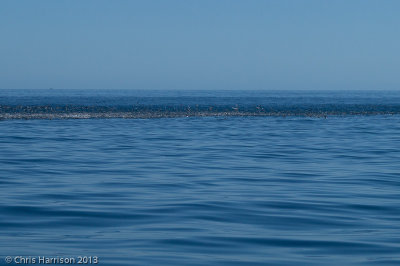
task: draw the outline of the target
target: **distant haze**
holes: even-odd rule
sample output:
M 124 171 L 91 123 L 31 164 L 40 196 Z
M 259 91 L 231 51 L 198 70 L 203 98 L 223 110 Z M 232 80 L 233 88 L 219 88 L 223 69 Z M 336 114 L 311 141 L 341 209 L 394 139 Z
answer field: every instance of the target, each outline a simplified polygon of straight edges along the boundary
M 287 1 L 283 0 L 265 1 L 200 0 L 196 1 L 120 1 L 18 0 L 2 0 L 0 4 L 0 89 L 197 89 L 317 89 L 400 89 L 400 1 L 357 0 L 331 1 Z

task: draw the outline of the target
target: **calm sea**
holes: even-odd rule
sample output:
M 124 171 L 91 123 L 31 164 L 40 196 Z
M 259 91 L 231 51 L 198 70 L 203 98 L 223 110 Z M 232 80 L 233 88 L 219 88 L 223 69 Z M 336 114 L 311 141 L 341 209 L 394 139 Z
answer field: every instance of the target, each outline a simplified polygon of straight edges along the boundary
M 400 265 L 400 92 L 325 92 L 223 91 L 217 92 L 185 91 L 122 91 L 2 90 L 0 97 L 0 265 L 6 265 L 5 259 L 12 259 L 11 265 L 21 262 L 38 264 L 40 258 L 64 260 L 85 258 L 97 261 L 102 265 Z

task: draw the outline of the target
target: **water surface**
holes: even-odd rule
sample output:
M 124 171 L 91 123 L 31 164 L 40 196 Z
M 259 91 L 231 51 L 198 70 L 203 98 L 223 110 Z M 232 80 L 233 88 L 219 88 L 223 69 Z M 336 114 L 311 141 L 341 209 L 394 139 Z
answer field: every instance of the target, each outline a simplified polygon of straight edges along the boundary
M 98 256 L 101 265 L 398 265 L 400 260 L 400 116 L 396 114 L 358 115 L 347 114 L 322 117 L 292 116 L 197 116 L 151 119 L 35 119 L 29 120 L 7 119 L 0 122 L 0 265 L 5 256 Z M 43 95 L 14 97 L 8 96 L 3 92 L 0 103 L 8 106 L 67 105 L 70 98 L 45 99 Z M 396 98 L 357 94 L 352 98 L 338 95 L 347 104 L 397 106 Z M 313 102 L 311 95 L 285 95 L 278 104 L 291 106 L 306 102 L 313 104 L 329 104 L 334 100 L 323 94 Z M 209 105 L 221 106 L 222 96 L 217 94 Z M 90 106 L 107 106 L 93 103 L 97 98 L 87 92 Z M 260 103 L 249 98 L 248 106 Z M 165 105 L 165 95 L 156 105 Z M 200 100 L 188 97 L 196 105 Z M 78 106 L 87 106 L 83 99 Z M 180 96 L 171 101 L 176 105 Z M 237 98 L 228 104 L 236 105 Z

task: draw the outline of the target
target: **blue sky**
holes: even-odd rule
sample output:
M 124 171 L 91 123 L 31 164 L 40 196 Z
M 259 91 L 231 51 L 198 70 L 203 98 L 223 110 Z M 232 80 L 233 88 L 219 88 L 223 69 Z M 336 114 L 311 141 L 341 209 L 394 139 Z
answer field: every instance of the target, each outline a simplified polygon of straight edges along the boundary
M 73 89 L 279 89 L 400 89 L 400 1 L 376 1 L 363 0 L 329 1 L 325 0 L 307 1 L 294 0 L 256 1 L 212 0 L 152 1 L 46 0 L 2 0 L 0 4 L 0 89 L 25 89 L 48 88 Z

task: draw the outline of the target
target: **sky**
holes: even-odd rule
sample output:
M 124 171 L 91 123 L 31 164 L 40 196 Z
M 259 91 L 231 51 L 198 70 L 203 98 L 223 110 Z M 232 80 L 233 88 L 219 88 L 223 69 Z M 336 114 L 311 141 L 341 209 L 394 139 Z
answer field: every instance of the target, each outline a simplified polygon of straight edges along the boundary
M 282 90 L 311 89 L 315 90 L 386 89 L 400 90 L 400 1 L 378 0 L 290 0 L 259 1 L 255 0 L 184 0 L 144 1 L 60 0 L 0 0 L 0 89 L 142 89 L 217 90 L 221 89 Z

